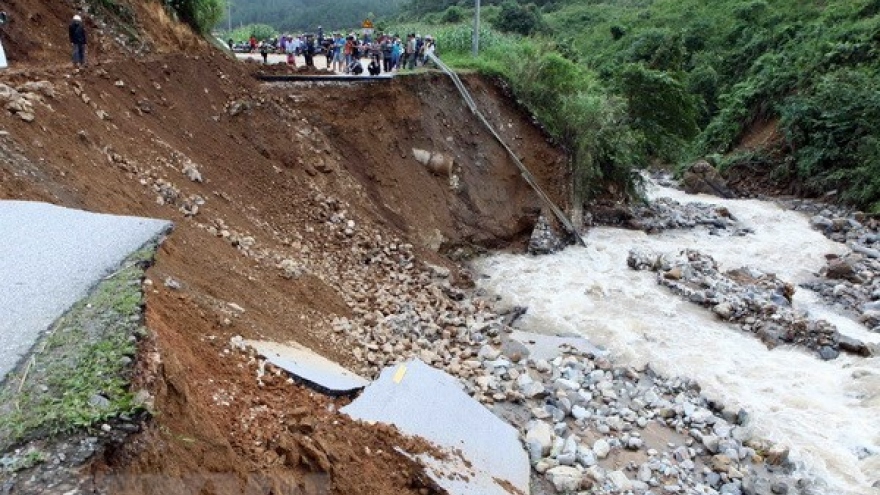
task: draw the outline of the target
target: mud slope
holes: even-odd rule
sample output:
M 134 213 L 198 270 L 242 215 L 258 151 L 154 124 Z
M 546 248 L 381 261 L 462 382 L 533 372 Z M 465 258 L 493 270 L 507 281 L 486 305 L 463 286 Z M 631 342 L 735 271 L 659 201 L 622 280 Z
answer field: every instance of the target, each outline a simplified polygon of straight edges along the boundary
M 136 7 L 138 34 L 152 50 L 136 55 L 114 49 L 112 58 L 78 73 L 55 63 L 67 59 L 37 43 L 41 35 L 61 45 L 54 33 L 72 11 L 69 5 L 26 0 L 14 3 L 13 16 L 37 15 L 30 29 L 18 25 L 14 70 L 0 74 L 0 82 L 15 88 L 34 81 L 47 81 L 34 99 L 32 123 L 11 112 L 1 114 L 0 198 L 37 199 L 94 211 L 166 218 L 177 223 L 145 281 L 147 326 L 152 335 L 142 343 L 136 389 L 150 392 L 156 415 L 129 443 L 113 449 L 86 471 L 113 493 L 193 493 L 182 480 L 190 479 L 202 493 L 244 493 L 248 482 L 279 492 L 298 484 L 308 493 L 429 493 L 418 467 L 394 451 L 394 446 L 409 445 L 414 452 L 427 447 L 386 428 L 358 424 L 331 413 L 345 402 L 325 398 L 286 380 L 229 343 L 234 336 L 299 342 L 366 375 L 374 375 L 387 360 L 372 355 L 370 344 L 340 333 L 333 320 L 345 317 L 368 326 L 407 307 L 428 302 L 439 311 L 457 311 L 458 291 L 430 286 L 431 264 L 452 267 L 454 284 L 468 282 L 436 249 L 473 243 L 489 246 L 505 246 L 527 234 L 540 205 L 499 149 L 469 115 L 446 79 L 433 75 L 403 78 L 385 86 L 261 86 L 251 77 L 249 66 L 231 61 L 170 23 L 151 1 Z M 494 84 L 473 77 L 467 81 L 515 149 L 564 205 L 564 158 Z M 454 155 L 460 171 L 456 188 L 449 178 L 431 174 L 411 157 L 413 146 Z M 97 38 L 113 44 L 112 33 L 95 33 Z M 399 354 L 400 360 L 419 351 L 414 347 Z

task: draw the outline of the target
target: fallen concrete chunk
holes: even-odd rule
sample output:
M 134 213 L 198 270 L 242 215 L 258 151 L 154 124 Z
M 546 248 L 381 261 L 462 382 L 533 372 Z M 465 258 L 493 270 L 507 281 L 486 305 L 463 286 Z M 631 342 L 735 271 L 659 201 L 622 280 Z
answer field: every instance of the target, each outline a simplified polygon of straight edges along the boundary
M 264 357 L 271 363 L 281 368 L 320 391 L 329 395 L 346 395 L 366 387 L 370 382 L 336 363 L 327 359 L 296 343 L 282 344 L 272 342 L 250 341 L 244 341 L 244 344 L 255 349 L 257 353 Z
M 413 360 L 385 369 L 374 383 L 367 387 L 361 396 L 341 411 L 356 419 L 393 424 L 403 433 L 424 438 L 450 453 L 444 459 L 436 459 L 425 454 L 418 456 L 426 465 L 428 475 L 440 486 L 453 495 L 503 495 L 528 494 L 530 469 L 528 458 L 519 440 L 517 430 L 504 422 L 462 391 L 461 385 L 456 379 L 417 360 Z
M 89 290 L 131 254 L 171 227 L 169 221 L 98 214 L 65 208 L 43 203 L 20 201 L 0 201 L 0 326 L 0 382 L 32 347 L 41 333 L 75 303 L 87 295 Z
M 539 334 L 515 330 L 508 335 L 510 339 L 521 343 L 525 346 L 529 353 L 529 357 L 536 360 L 540 359 L 551 360 L 558 356 L 561 349 L 566 347 L 575 349 L 581 352 L 591 353 L 596 356 L 601 356 L 608 353 L 600 349 L 591 344 L 587 339 L 578 336 L 572 337 L 563 337 Z

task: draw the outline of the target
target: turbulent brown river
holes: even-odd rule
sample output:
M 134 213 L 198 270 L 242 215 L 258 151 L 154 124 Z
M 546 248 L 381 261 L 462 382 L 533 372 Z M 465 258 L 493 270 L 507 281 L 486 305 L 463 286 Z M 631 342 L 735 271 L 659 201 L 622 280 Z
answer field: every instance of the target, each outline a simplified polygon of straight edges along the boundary
M 521 327 L 543 333 L 578 333 L 611 352 L 619 364 L 648 365 L 668 376 L 684 376 L 698 381 L 707 397 L 748 411 L 755 435 L 787 445 L 798 468 L 824 492 L 859 495 L 880 493 L 870 486 L 880 472 L 880 357 L 867 358 L 845 355 L 831 361 L 820 361 L 812 351 L 784 347 L 770 350 L 753 335 L 718 320 L 712 313 L 680 298 L 656 283 L 656 274 L 628 269 L 626 258 L 631 247 L 662 253 L 676 253 L 689 247 L 713 256 L 722 270 L 751 266 L 797 284 L 825 265 L 824 254 L 846 252 L 846 246 L 831 241 L 810 227 L 808 217 L 759 200 L 730 200 L 694 195 L 653 185 L 648 194 L 653 198 L 667 197 L 683 203 L 699 202 L 726 207 L 743 225 L 754 230 L 754 234 L 739 237 L 710 235 L 706 229 L 668 231 L 658 235 L 612 228 L 594 228 L 585 238 L 588 248 L 571 247 L 560 253 L 539 257 L 503 254 L 478 261 L 475 269 L 485 276 L 479 286 L 503 297 L 505 302 L 529 307 Z M 851 317 L 834 311 L 809 290 L 798 288 L 793 305 L 815 318 L 823 318 L 836 325 L 841 333 L 867 342 L 880 343 L 880 334 L 871 332 Z

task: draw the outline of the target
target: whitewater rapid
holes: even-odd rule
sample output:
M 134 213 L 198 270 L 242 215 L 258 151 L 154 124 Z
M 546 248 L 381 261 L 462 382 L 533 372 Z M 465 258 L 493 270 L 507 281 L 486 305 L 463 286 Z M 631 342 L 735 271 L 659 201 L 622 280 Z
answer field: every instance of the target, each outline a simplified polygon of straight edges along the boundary
M 626 261 L 629 250 L 636 247 L 662 253 L 692 248 L 713 256 L 723 270 L 751 266 L 797 284 L 824 266 L 825 253 L 843 254 L 847 247 L 829 240 L 809 227 L 808 217 L 768 202 L 753 200 L 726 200 L 714 197 L 689 195 L 673 189 L 651 186 L 650 197 L 668 197 L 683 203 L 696 201 L 726 207 L 742 224 L 755 232 L 745 236 L 715 236 L 701 228 L 688 231 L 670 231 L 656 235 L 614 228 L 593 228 L 586 237 L 587 248 L 572 247 L 554 255 L 542 256 L 499 254 L 474 262 L 479 286 L 509 303 L 529 307 L 520 324 L 523 328 L 543 333 L 578 333 L 610 351 L 618 364 L 650 367 L 668 376 L 684 376 L 698 381 L 705 395 L 730 407 L 746 409 L 750 416 L 749 426 L 756 435 L 791 447 L 791 458 L 822 493 L 864 495 L 880 493 L 870 485 L 880 479 L 880 357 L 864 358 L 844 355 L 833 361 L 821 361 L 814 352 L 793 348 L 769 349 L 754 336 L 716 319 L 709 311 L 687 302 L 657 284 L 654 273 L 629 270 Z M 880 334 L 872 333 L 849 316 L 838 313 L 808 290 L 799 287 L 794 299 L 795 307 L 836 324 L 841 333 L 869 342 L 880 343 Z

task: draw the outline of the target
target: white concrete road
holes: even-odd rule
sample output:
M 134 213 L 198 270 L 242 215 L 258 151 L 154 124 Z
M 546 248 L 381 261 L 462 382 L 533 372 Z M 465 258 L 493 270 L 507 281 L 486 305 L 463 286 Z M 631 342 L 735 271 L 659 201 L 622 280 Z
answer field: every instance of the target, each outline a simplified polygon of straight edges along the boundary
M 41 203 L 17 201 L 0 201 L 0 382 L 30 350 L 44 331 L 103 278 L 114 271 L 132 253 L 168 229 L 171 225 L 168 221 L 97 214 Z

